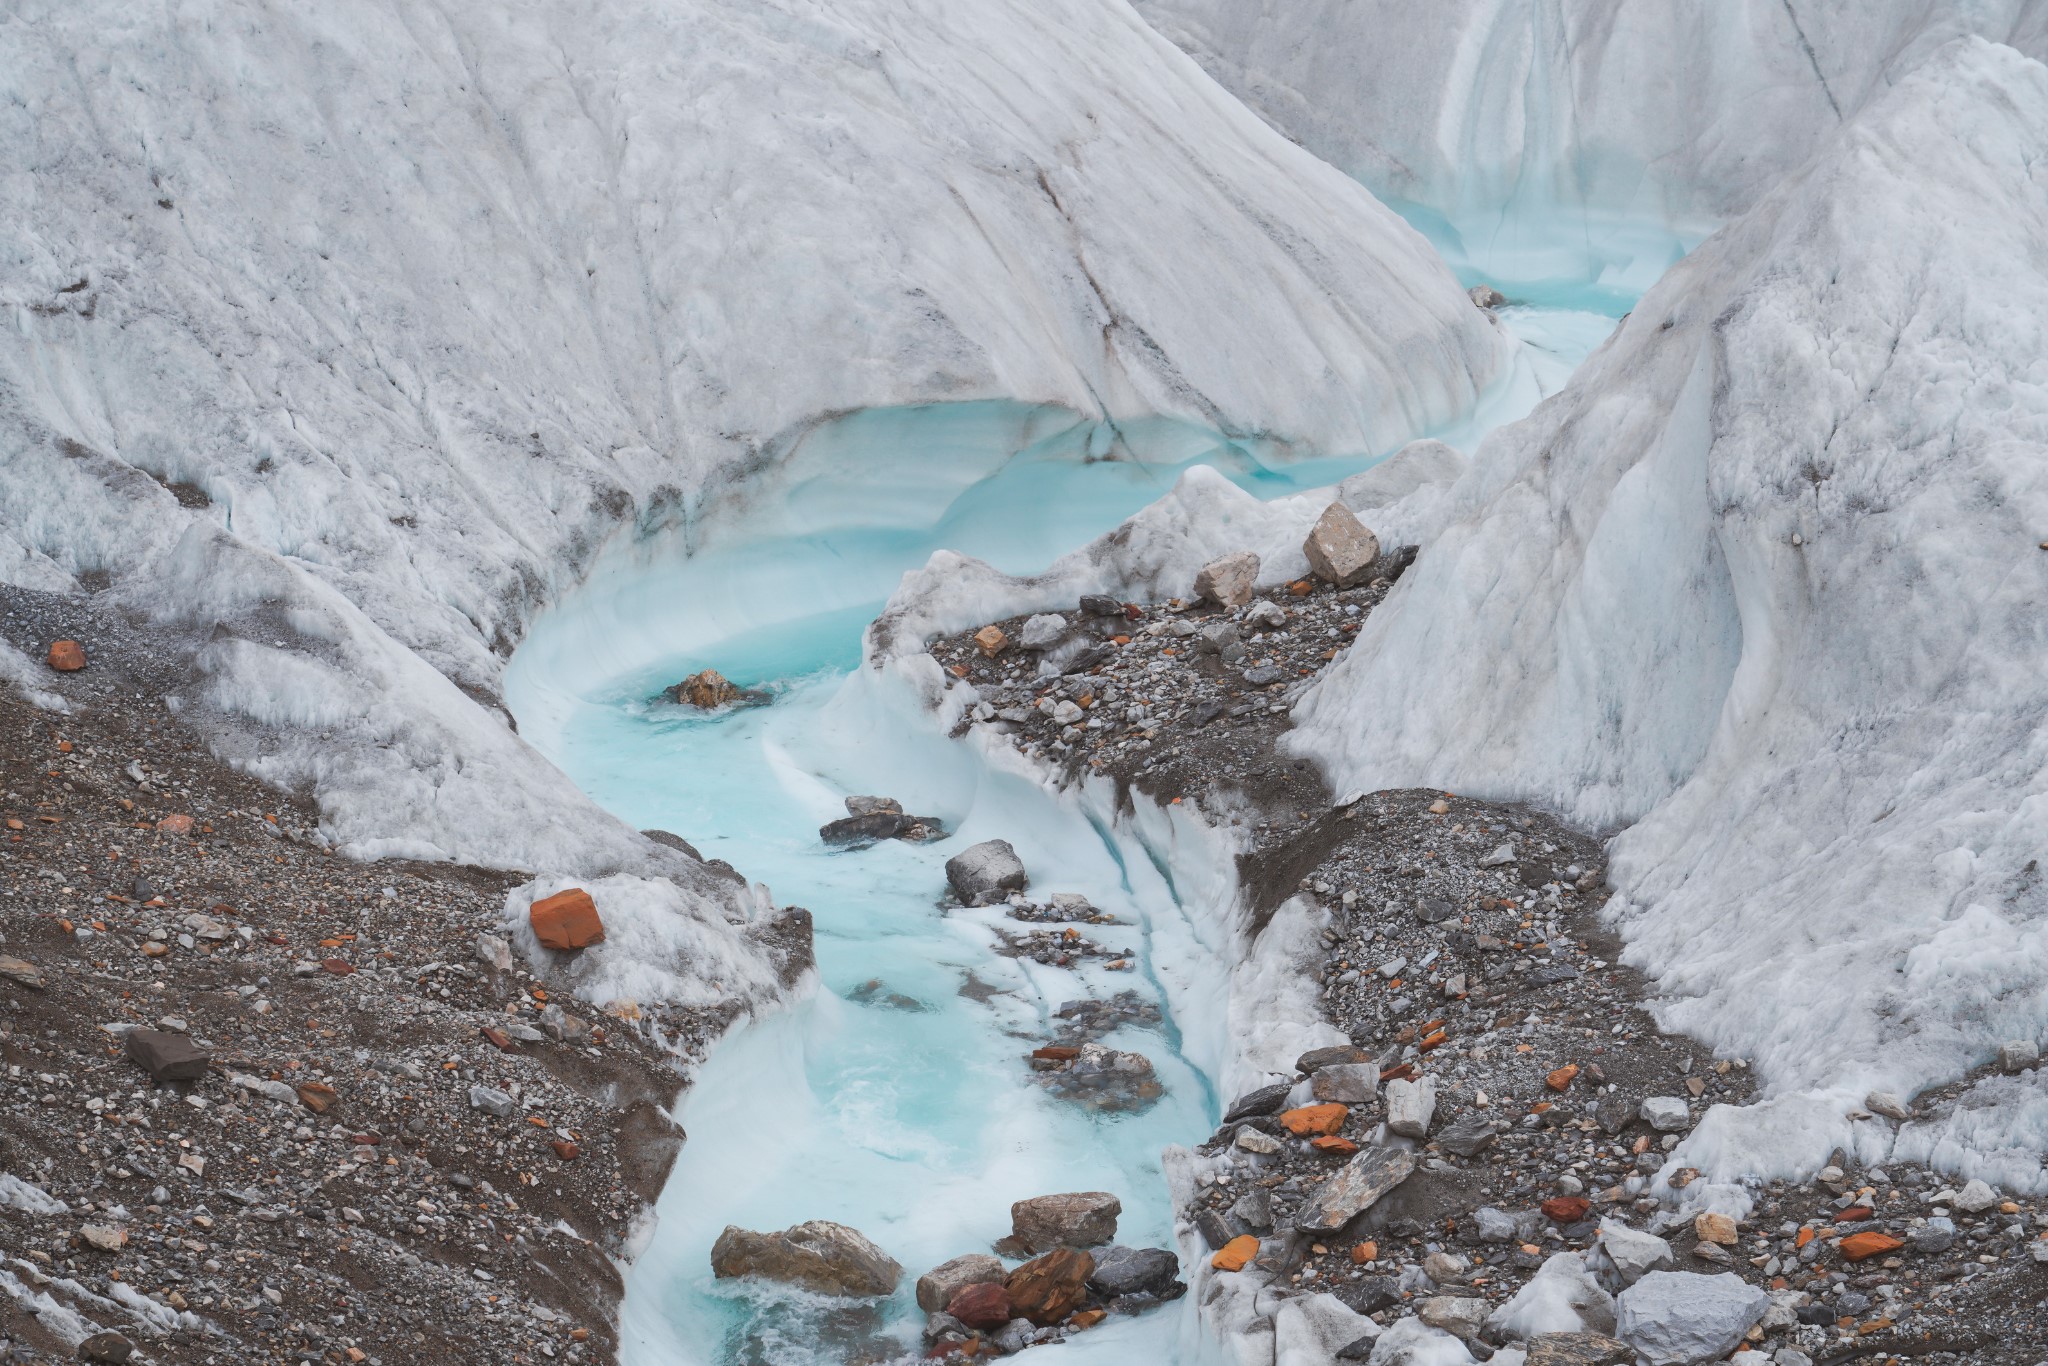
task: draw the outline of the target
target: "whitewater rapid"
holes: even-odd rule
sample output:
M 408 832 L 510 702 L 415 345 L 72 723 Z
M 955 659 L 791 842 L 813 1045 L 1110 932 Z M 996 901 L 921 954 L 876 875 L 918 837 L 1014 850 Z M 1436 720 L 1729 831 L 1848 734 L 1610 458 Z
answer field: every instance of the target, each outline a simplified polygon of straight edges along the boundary
M 689 1139 L 658 1206 L 658 1221 L 631 1271 L 622 1319 L 626 1362 L 799 1366 L 906 1352 L 918 1346 L 917 1274 L 1007 1234 L 1012 1200 L 1064 1190 L 1107 1189 L 1124 1201 L 1119 1242 L 1176 1246 L 1160 1152 L 1205 1137 L 1218 1119 L 1234 889 L 1230 851 L 1220 837 L 1145 838 L 1084 797 L 1053 791 L 1007 751 L 948 740 L 905 688 L 859 667 L 861 634 L 903 575 L 943 547 L 961 547 L 1010 572 L 1036 571 L 1165 493 L 1189 466 L 1209 465 L 1262 498 L 1322 487 L 1375 462 L 1384 451 L 1283 462 L 1274 450 L 1163 419 L 1098 425 L 1059 408 L 983 403 L 858 412 L 825 425 L 685 539 L 612 547 L 580 590 L 542 617 L 507 671 L 506 695 L 526 738 L 631 825 L 675 831 L 815 915 L 818 985 L 797 1007 L 742 1026 L 715 1049 L 678 1108 Z M 1513 368 L 1466 421 L 1437 435 L 1465 450 L 1557 389 L 1624 312 L 1644 266 L 1635 237 L 1626 252 L 1529 259 L 1530 279 L 1513 280 L 1514 257 L 1438 237 L 1460 273 L 1501 280 L 1523 303 L 1500 314 L 1517 341 Z M 1122 922 L 1089 933 L 1133 954 L 1134 971 L 1056 969 L 999 953 L 998 911 L 941 911 L 945 859 L 975 840 L 1010 839 L 1032 873 L 1032 896 L 1075 891 Z M 903 1288 L 885 1305 L 856 1305 L 710 1276 L 709 1246 L 726 1224 L 770 1230 L 815 1217 L 856 1226 L 906 1266 Z M 1151 1057 L 1166 1094 L 1143 1113 L 1101 1117 L 1033 1086 L 1023 1055 L 1049 1038 L 1061 1003 L 1125 991 L 1159 1006 L 1164 1022 L 1105 1039 Z M 1061 1347 L 1063 1362 L 1197 1361 L 1209 1353 L 1186 1301 L 1080 1335 Z M 852 794 L 890 795 L 955 832 L 943 843 L 828 851 L 816 834 Z M 706 665 L 774 695 L 772 705 L 706 716 L 658 700 L 660 688 Z M 1686 244 L 1661 240 L 1650 251 L 1658 270 Z

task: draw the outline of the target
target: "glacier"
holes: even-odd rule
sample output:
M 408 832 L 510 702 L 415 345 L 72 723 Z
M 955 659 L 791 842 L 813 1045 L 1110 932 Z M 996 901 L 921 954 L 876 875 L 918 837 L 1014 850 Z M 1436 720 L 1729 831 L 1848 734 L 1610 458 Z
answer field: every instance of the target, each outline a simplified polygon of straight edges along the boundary
M 0 293 L 10 319 L 0 356 L 0 578 L 54 593 L 93 587 L 202 641 L 186 715 L 253 772 L 318 795 L 325 834 L 341 849 L 598 873 L 675 863 L 603 814 L 508 729 L 499 672 L 537 608 L 580 579 L 610 539 L 692 528 L 818 422 L 862 408 L 990 398 L 1059 406 L 1109 424 L 1157 414 L 1315 450 L 1383 450 L 1469 412 L 1512 349 L 1420 237 L 1355 184 L 1269 129 L 1120 4 L 1102 0 L 952 4 L 516 3 L 436 9 L 354 0 L 306 11 L 256 0 L 144 11 L 110 1 L 16 6 L 0 30 Z

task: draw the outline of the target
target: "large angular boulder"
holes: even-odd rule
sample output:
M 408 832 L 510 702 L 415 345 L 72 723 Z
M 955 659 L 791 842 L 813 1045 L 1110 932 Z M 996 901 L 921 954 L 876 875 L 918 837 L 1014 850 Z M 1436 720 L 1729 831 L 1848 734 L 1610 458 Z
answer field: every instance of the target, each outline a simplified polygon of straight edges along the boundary
M 557 894 L 535 901 L 529 910 L 529 922 L 540 943 L 547 948 L 560 951 L 577 950 L 604 941 L 605 933 L 592 896 L 582 888 L 569 888 Z
M 127 1057 L 159 1082 L 196 1080 L 205 1076 L 211 1057 L 196 1046 L 189 1036 L 180 1033 L 136 1028 L 128 1032 L 124 1043 Z
M 1011 1320 L 1013 1311 L 1007 1290 L 1001 1282 L 981 1282 L 963 1288 L 951 1298 L 944 1311 L 971 1329 L 980 1331 L 1000 1328 Z
M 1005 900 L 1011 892 L 1022 891 L 1028 886 L 1028 875 L 1013 846 L 1005 840 L 993 839 L 974 845 L 947 861 L 946 870 L 949 883 L 961 902 L 970 906 L 982 906 Z
M 1340 588 L 1352 587 L 1368 579 L 1381 550 L 1377 537 L 1342 502 L 1332 502 L 1312 528 L 1302 548 L 1315 576 Z
M 1397 1079 L 1388 1082 L 1385 1098 L 1387 1127 L 1391 1133 L 1418 1140 L 1425 1138 L 1434 1113 L 1436 1089 L 1434 1077 L 1424 1076 L 1418 1080 Z
M 1257 554 L 1244 550 L 1207 563 L 1199 572 L 1194 583 L 1194 593 L 1197 599 L 1228 608 L 1242 607 L 1251 600 L 1260 568 L 1260 560 Z
M 1649 1232 L 1632 1228 L 1622 1221 L 1609 1217 L 1602 1220 L 1595 1244 L 1588 1254 L 1588 1264 L 1598 1274 L 1608 1279 L 1611 1285 L 1622 1288 L 1633 1284 L 1651 1271 L 1672 1269 L 1676 1264 L 1675 1252 L 1665 1239 Z
M 1031 1253 L 1042 1253 L 1058 1247 L 1091 1247 L 1113 1242 L 1122 1205 L 1116 1195 L 1106 1192 L 1077 1192 L 1038 1197 L 1015 1202 L 1011 1208 L 1013 1224 L 1012 1237 L 1017 1245 Z
M 1141 1249 L 1111 1245 L 1094 1253 L 1094 1268 L 1088 1280 L 1088 1289 L 1106 1299 L 1138 1294 L 1168 1295 L 1178 1287 L 1179 1260 L 1175 1253 L 1162 1249 Z
M 856 1230 L 830 1221 L 808 1221 L 779 1232 L 761 1233 L 728 1226 L 717 1239 L 711 1253 L 712 1267 L 717 1278 L 753 1276 L 799 1286 L 820 1294 L 855 1297 L 884 1296 L 893 1293 L 903 1273 L 900 1265 Z
M 1687 1272 L 1655 1271 L 1648 1273 L 1616 1298 L 1616 1335 L 1653 1366 L 1688 1366 L 1722 1359 L 1737 1346 L 1770 1305 L 1766 1292 L 1731 1273 L 1709 1275 Z
M 1295 1228 L 1304 1233 L 1335 1233 L 1408 1178 L 1418 1165 L 1414 1152 L 1369 1146 L 1352 1157 L 1348 1163 L 1319 1187 L 1297 1214 Z
M 1043 1327 L 1062 1321 L 1085 1301 L 1087 1281 L 1095 1266 L 1092 1256 L 1086 1251 L 1063 1247 L 1027 1262 L 1012 1272 L 1005 1282 L 1013 1313 Z
M 1002 1262 L 994 1256 L 982 1252 L 953 1258 L 921 1276 L 916 1283 L 916 1299 L 920 1309 L 927 1313 L 946 1312 L 949 1303 L 954 1296 L 971 1285 L 1002 1282 L 1007 1274 Z

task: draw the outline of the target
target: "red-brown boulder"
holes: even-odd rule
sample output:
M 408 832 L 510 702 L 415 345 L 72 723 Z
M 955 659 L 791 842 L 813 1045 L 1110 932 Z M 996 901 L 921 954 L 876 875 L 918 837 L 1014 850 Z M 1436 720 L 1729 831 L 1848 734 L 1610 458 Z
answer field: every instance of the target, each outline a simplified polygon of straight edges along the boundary
M 572 888 L 532 903 L 529 915 L 531 925 L 542 946 L 556 950 L 576 950 L 604 941 L 605 933 L 592 897 L 582 888 Z
M 51 645 L 48 655 L 48 664 L 54 671 L 73 672 L 86 668 L 86 658 L 82 647 L 76 640 L 58 640 Z
M 1013 1314 L 1023 1317 L 1042 1327 L 1060 1322 L 1081 1305 L 1085 1297 L 1087 1280 L 1094 1268 L 1094 1258 L 1088 1253 L 1074 1248 L 1059 1248 L 1024 1264 L 1011 1273 L 1005 1283 Z
M 1000 1328 L 1013 1317 L 1009 1294 L 1002 1283 L 989 1282 L 965 1286 L 950 1299 L 945 1312 L 971 1329 L 984 1330 Z

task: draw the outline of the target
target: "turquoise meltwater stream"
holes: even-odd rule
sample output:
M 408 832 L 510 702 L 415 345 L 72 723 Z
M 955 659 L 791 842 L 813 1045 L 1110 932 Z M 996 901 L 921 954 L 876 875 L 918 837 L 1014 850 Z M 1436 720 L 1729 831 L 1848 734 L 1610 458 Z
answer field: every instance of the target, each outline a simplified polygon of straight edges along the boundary
M 678 1113 L 690 1137 L 660 1202 L 658 1231 L 628 1276 L 623 1359 L 638 1366 L 812 1366 L 892 1359 L 922 1349 L 911 1283 L 925 1269 L 1005 1235 L 1012 1200 L 1059 1191 L 1109 1189 L 1124 1201 L 1119 1242 L 1174 1247 L 1160 1151 L 1211 1133 L 1220 1107 L 1204 1073 L 1216 1065 L 1226 946 L 1203 895 L 1227 896 L 1224 880 L 1156 862 L 1025 776 L 939 734 L 884 683 L 857 671 L 861 634 L 903 574 L 941 547 L 959 548 L 1013 572 L 1038 570 L 1161 495 L 1190 464 L 1211 464 L 1260 497 L 1326 486 L 1376 457 L 1276 462 L 1270 455 L 1167 420 L 1100 428 L 1063 411 L 980 403 L 854 414 L 815 431 L 708 527 L 693 550 L 647 548 L 608 564 L 538 623 L 507 673 L 507 695 L 524 733 L 599 801 L 637 828 L 670 829 L 814 914 L 821 989 L 797 1006 L 735 1030 L 699 1072 Z M 1073 890 L 1126 923 L 1090 935 L 1136 953 L 1136 970 L 1071 972 L 997 954 L 996 911 L 939 911 L 946 857 L 991 836 L 1011 840 L 1032 874 L 1034 896 Z M 1102 1116 L 1054 1098 L 1033 1084 L 1023 1054 L 1050 1037 L 1053 1013 L 1064 1001 L 1128 990 L 1160 1006 L 1165 1023 L 1107 1038 L 1152 1058 L 1166 1094 L 1143 1113 Z M 1629 299 L 1599 262 L 1579 262 L 1577 278 L 1498 282 L 1542 303 L 1503 311 L 1523 345 L 1515 369 L 1464 428 L 1440 435 L 1469 451 L 1485 429 L 1524 414 L 1606 336 Z M 857 1227 L 905 1266 L 904 1286 L 886 1303 L 833 1301 L 757 1283 L 713 1280 L 708 1249 L 726 1224 L 775 1230 L 811 1218 Z M 1111 1322 L 1049 1350 L 1063 1363 L 1194 1363 L 1208 1358 L 1186 1303 Z M 957 832 L 943 843 L 828 852 L 816 834 L 854 792 L 889 795 Z M 708 716 L 650 700 L 664 686 L 705 666 L 776 695 L 771 706 Z

